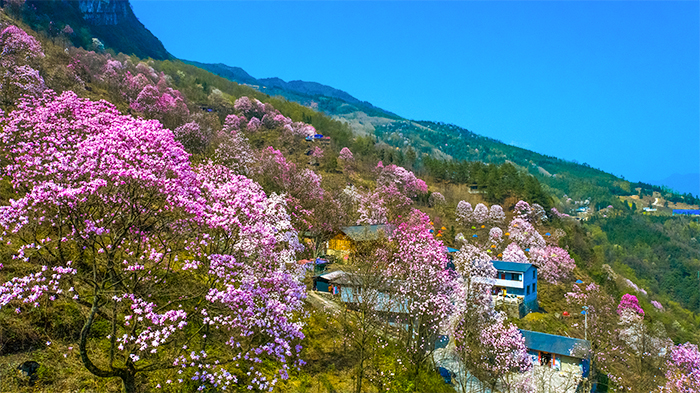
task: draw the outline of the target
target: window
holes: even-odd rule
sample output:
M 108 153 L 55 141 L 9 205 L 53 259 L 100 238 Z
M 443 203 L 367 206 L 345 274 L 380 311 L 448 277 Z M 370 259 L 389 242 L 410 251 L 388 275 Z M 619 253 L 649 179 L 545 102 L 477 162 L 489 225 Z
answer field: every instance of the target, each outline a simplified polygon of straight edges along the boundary
M 505 276 L 506 278 L 506 273 L 504 272 L 500 272 L 500 278 L 504 280 L 506 279 Z
M 536 280 L 536 270 L 533 270 L 532 275 L 534 280 L 535 278 Z
M 533 283 L 532 286 L 533 293 L 536 292 L 536 283 Z
M 526 295 L 529 295 L 530 293 L 530 285 L 528 285 L 526 289 Z

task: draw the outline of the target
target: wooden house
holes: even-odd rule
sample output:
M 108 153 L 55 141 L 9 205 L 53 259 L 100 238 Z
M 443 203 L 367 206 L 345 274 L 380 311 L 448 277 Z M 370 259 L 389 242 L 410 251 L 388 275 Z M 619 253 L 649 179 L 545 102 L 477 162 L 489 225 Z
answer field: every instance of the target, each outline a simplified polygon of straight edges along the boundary
M 328 241 L 326 254 L 333 256 L 339 259 L 344 259 L 355 249 L 355 245 L 359 242 L 376 240 L 388 235 L 393 231 L 393 227 L 389 225 L 371 225 L 369 226 L 356 226 L 344 227 L 338 234 Z

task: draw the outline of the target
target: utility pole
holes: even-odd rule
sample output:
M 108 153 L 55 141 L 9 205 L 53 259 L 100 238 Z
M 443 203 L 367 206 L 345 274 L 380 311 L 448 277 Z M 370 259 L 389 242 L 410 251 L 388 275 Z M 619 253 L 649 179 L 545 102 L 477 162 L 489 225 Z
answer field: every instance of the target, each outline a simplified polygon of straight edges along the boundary
M 587 306 L 583 306 L 583 311 L 580 313 L 584 315 L 584 337 L 586 341 L 587 339 L 587 310 L 590 308 Z

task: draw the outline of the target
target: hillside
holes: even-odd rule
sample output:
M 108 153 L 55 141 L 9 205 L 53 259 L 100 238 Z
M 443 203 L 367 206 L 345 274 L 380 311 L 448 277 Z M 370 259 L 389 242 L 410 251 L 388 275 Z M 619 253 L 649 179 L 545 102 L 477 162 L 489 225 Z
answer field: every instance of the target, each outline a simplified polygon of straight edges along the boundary
M 12 391 L 168 391 L 208 391 L 345 392 L 453 392 L 435 369 L 438 337 L 446 335 L 464 366 L 455 373 L 475 375 L 492 390 L 514 391 L 533 366 L 516 327 L 591 340 L 592 374 L 581 383 L 610 391 L 633 391 L 685 384 L 690 373 L 675 354 L 694 356 L 700 337 L 700 293 L 693 274 L 700 269 L 700 226 L 692 218 L 645 215 L 613 194 L 637 195 L 641 202 L 666 191 L 622 181 L 595 169 L 515 148 L 447 124 L 387 119 L 369 135 L 356 135 L 347 123 L 283 97 L 274 97 L 179 60 L 155 60 L 72 47 L 63 37 L 39 33 L 2 12 L 0 30 L 9 55 L 0 64 L 8 83 L 2 83 L 0 222 L 4 230 L 0 244 L 0 353 L 3 388 Z M 538 309 L 523 318 L 494 312 L 490 287 L 475 278 L 495 275 L 492 259 L 538 266 Z M 329 270 L 351 272 L 372 289 L 351 307 L 339 297 L 313 291 L 317 257 L 328 257 Z M 344 250 L 339 238 L 345 226 L 388 224 L 391 233 Z M 14 369 L 37 362 L 35 380 L 20 377 Z M 591 312 L 586 330 L 581 327 L 582 306 Z M 391 297 L 399 312 L 380 310 Z M 450 261 L 444 246 L 459 248 Z M 371 293 L 387 294 L 371 304 Z M 638 352 L 639 341 L 654 347 Z M 448 160 L 461 153 L 471 160 Z

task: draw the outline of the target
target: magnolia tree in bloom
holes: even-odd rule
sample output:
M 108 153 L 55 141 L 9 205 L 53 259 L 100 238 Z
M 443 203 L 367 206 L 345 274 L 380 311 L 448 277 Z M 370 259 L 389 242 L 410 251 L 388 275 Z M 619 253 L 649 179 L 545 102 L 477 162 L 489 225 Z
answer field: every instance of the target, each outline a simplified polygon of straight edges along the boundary
M 183 144 L 184 147 L 190 152 L 196 154 L 203 154 L 210 141 L 211 135 L 204 131 L 202 127 L 198 123 L 193 121 L 182 125 L 176 128 L 173 132 L 176 140 Z
M 473 218 L 473 222 L 477 224 L 481 224 L 486 223 L 489 217 L 489 209 L 482 203 L 478 203 L 474 209 L 472 217 Z
M 4 267 L 9 273 L 0 287 L 0 310 L 11 310 L 21 317 L 26 309 L 68 302 L 84 310 L 83 327 L 76 342 L 81 363 L 96 377 L 121 378 L 125 392 L 137 391 L 137 374 L 153 373 L 151 380 L 185 384 L 185 391 L 208 386 L 234 386 L 268 390 L 296 364 L 302 332 L 297 316 L 305 293 L 297 275 L 282 266 L 300 249 L 282 197 L 266 195 L 258 184 L 217 164 L 191 168 L 188 154 L 158 122 L 121 115 L 111 104 L 80 99 L 71 91 L 58 96 L 48 91 L 43 98 L 22 101 L 16 110 L 0 119 L 4 171 L 17 195 L 0 209 L 4 247 L 13 257 Z M 97 324 L 109 327 L 107 336 L 91 334 Z
M 564 233 L 561 229 L 557 229 L 554 235 L 547 233 L 549 244 L 536 226 L 545 221 L 544 209 L 534 203 L 532 208 L 528 203 L 521 201 L 516 204 L 513 219 L 509 222 L 505 223 L 505 215 L 501 207 L 497 205 L 493 205 L 490 210 L 484 205 L 479 203 L 472 212 L 470 203 L 461 200 L 457 208 L 457 220 L 466 226 L 472 225 L 471 229 L 473 234 L 461 234 L 457 240 L 467 244 L 475 245 L 495 259 L 506 261 L 524 263 L 532 263 L 538 267 L 538 276 L 543 280 L 550 283 L 557 284 L 571 275 L 575 267 L 575 262 L 567 251 L 555 245 L 557 241 Z
M 531 215 L 532 211 L 530 206 L 527 202 L 520 200 L 522 201 L 517 202 L 514 208 L 514 212 L 515 216 L 522 219 L 526 219 Z
M 164 76 L 162 76 L 157 85 L 146 85 L 138 95 L 135 101 L 131 103 L 131 108 L 145 114 L 151 118 L 155 118 L 163 122 L 167 126 L 173 127 L 181 124 L 186 120 L 190 113 L 184 98 L 180 92 L 167 86 Z
M 573 271 L 576 266 L 575 261 L 570 256 L 568 252 L 561 248 L 553 246 L 547 246 L 543 248 L 534 248 L 530 250 L 530 259 L 532 263 L 538 266 L 538 273 L 540 278 L 548 282 L 555 284 L 560 283 L 561 279 L 567 277 Z
M 466 225 L 472 221 L 472 217 L 473 211 L 472 205 L 468 202 L 464 201 L 460 201 L 457 206 L 456 214 L 457 218 L 457 221 L 463 225 Z
M 247 139 L 240 130 L 241 119 L 235 115 L 227 115 L 223 128 L 221 129 L 216 138 L 217 145 L 214 154 L 214 161 L 227 167 L 235 173 L 244 175 L 248 175 L 250 171 L 251 165 L 255 160 L 255 156 L 249 144 Z
M 427 186 L 425 182 L 415 176 L 413 172 L 409 171 L 402 167 L 393 165 L 384 166 L 380 161 L 376 169 L 379 173 L 376 185 L 388 187 L 395 186 L 398 191 L 410 198 L 416 197 L 417 195 L 427 193 Z
M 700 352 L 697 345 L 686 342 L 673 348 L 667 361 L 666 384 L 660 389 L 660 393 L 692 393 L 700 391 Z
M 246 129 L 250 132 L 254 132 L 264 128 L 269 129 L 280 128 L 291 135 L 306 137 L 307 136 L 313 136 L 316 132 L 315 128 L 311 125 L 301 122 L 294 122 L 289 118 L 283 115 L 270 104 L 265 104 L 256 99 L 251 100 L 249 97 L 241 97 L 235 101 L 234 108 L 241 116 L 247 124 Z
M 45 87 L 44 81 L 36 67 L 36 61 L 44 56 L 41 45 L 36 39 L 14 25 L 10 25 L 0 31 L 0 100 L 3 105 L 12 105 L 22 94 L 37 96 L 41 94 Z
M 644 320 L 644 312 L 640 307 L 635 296 L 626 294 L 618 304 L 596 284 L 574 284 L 573 290 L 565 295 L 568 302 L 573 307 L 572 311 L 577 312 L 586 306 L 588 315 L 587 337 L 591 340 L 592 377 L 588 380 L 594 380 L 597 372 L 605 373 L 610 380 L 609 388 L 614 391 L 656 391 L 665 369 L 665 355 L 670 351 L 672 343 L 668 338 L 664 328 L 660 321 L 650 322 Z M 570 331 L 581 338 L 585 333 L 581 321 L 573 320 Z
M 502 207 L 499 205 L 492 205 L 490 209 L 489 216 L 489 221 L 495 224 L 500 224 L 504 222 L 506 218 L 505 214 Z
M 399 353 L 403 359 L 410 375 L 416 376 L 425 366 L 434 348 L 434 341 L 440 327 L 445 324 L 453 308 L 450 299 L 451 278 L 446 269 L 447 259 L 442 242 L 435 239 L 430 232 L 430 218 L 419 210 L 413 210 L 404 222 L 398 223 L 392 236 L 393 254 L 386 265 L 386 274 L 394 280 L 395 303 L 399 310 L 396 323 L 396 328 L 393 333 L 400 348 Z
M 431 207 L 436 207 L 445 205 L 446 201 L 445 202 L 445 197 L 439 192 L 432 192 L 429 197 L 428 202 Z
M 338 162 L 345 172 L 350 172 L 354 170 L 355 164 L 355 160 L 353 155 L 351 151 L 347 147 L 343 147 L 339 153 Z
M 359 217 L 357 221 L 357 225 L 365 225 L 386 224 L 410 213 L 410 207 L 413 203 L 412 198 L 418 195 L 427 193 L 427 186 L 424 181 L 418 178 L 411 172 L 402 167 L 391 165 L 384 167 L 381 160 L 375 169 L 378 175 L 375 189 L 356 192 L 352 203 L 358 206 L 356 210 Z

